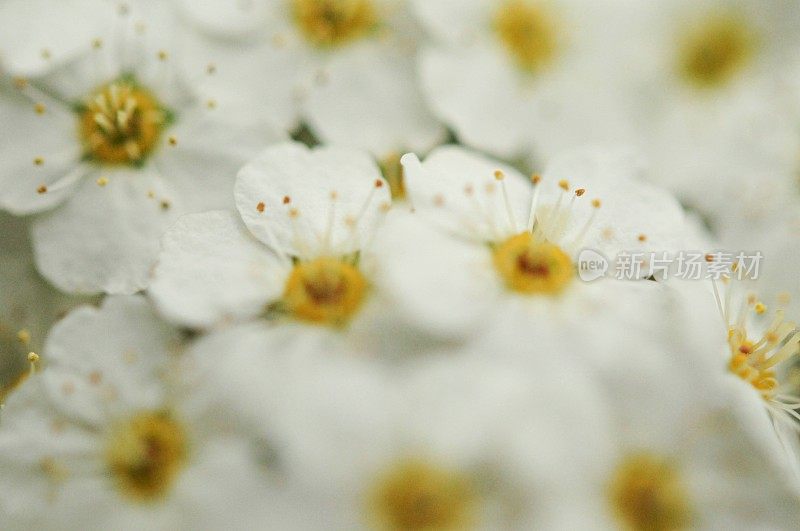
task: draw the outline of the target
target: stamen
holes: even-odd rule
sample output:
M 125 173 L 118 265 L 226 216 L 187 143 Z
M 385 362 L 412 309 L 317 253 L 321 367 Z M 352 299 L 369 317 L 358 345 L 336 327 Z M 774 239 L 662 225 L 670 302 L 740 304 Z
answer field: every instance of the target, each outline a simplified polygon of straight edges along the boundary
M 500 170 L 495 170 L 494 176 L 496 181 L 500 182 L 501 189 L 510 229 L 514 233 L 518 232 L 516 219 L 510 202 L 505 181 L 505 174 Z
M 529 216 L 527 228 L 528 232 L 533 233 L 536 220 L 536 214 L 540 193 L 540 187 L 538 186 L 541 181 L 541 175 L 536 174 L 531 177 L 531 181 L 533 186 L 533 190 L 529 212 Z
M 30 375 L 36 374 L 39 365 L 40 357 L 34 352 L 28 352 L 27 359 L 30 365 Z
M 581 245 L 585 237 L 595 221 L 598 212 L 601 207 L 601 201 L 598 199 L 593 199 L 591 203 L 592 211 L 589 217 L 574 239 L 571 246 L 576 249 Z

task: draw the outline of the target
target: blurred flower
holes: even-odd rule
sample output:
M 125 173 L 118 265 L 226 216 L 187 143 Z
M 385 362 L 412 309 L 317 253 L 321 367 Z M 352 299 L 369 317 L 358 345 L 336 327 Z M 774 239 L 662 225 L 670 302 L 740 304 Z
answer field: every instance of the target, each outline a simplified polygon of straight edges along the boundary
M 132 31 L 108 42 L 98 37 L 68 61 L 57 62 L 31 77 L 4 74 L 0 107 L 6 124 L 0 145 L 4 167 L 0 205 L 16 215 L 52 210 L 33 221 L 32 233 L 37 262 L 40 272 L 63 291 L 132 293 L 146 286 L 148 271 L 158 251 L 158 240 L 164 230 L 180 213 L 228 206 L 234 170 L 266 143 L 282 137 L 265 123 L 232 123 L 215 101 L 198 94 L 194 83 L 173 66 L 167 50 L 149 50 L 138 27 L 131 26 L 125 12 L 106 21 Z
M 415 66 L 418 29 L 404 0 L 256 0 L 244 3 L 215 0 L 201 3 L 183 1 L 185 15 L 197 35 L 189 39 L 189 47 L 199 49 L 215 57 L 220 70 L 213 81 L 219 92 L 243 103 L 248 113 L 256 112 L 277 119 L 287 128 L 297 127 L 302 119 L 323 142 L 368 150 L 380 160 L 408 150 L 427 151 L 443 137 L 443 130 L 428 113 L 417 88 Z
M 800 141 L 797 130 L 796 95 L 786 81 L 796 61 L 798 7 L 796 3 L 779 1 L 767 3 L 730 0 L 671 0 L 662 2 L 645 2 L 629 8 L 630 32 L 622 60 L 627 67 L 620 71 L 619 81 L 628 103 L 625 111 L 636 125 L 637 139 L 653 165 L 652 179 L 675 192 L 688 204 L 700 210 L 719 228 L 739 217 L 751 218 L 764 208 L 770 209 L 794 187 Z
M 629 126 L 618 111 L 626 105 L 615 86 L 618 70 L 616 46 L 623 46 L 626 25 L 625 12 L 620 2 L 564 0 L 419 0 L 414 2 L 417 13 L 432 37 L 432 44 L 421 52 L 420 63 L 423 89 L 436 115 L 451 127 L 465 144 L 508 159 L 535 154 L 538 160 L 547 160 L 558 152 L 588 142 L 628 141 L 633 137 Z
M 370 246 L 378 225 L 389 206 L 389 192 L 377 166 L 366 152 L 351 149 L 328 147 L 311 149 L 295 142 L 270 147 L 240 171 L 236 185 L 237 215 L 223 210 L 183 217 L 165 236 L 164 249 L 157 267 L 151 293 L 159 308 L 174 321 L 193 327 L 210 327 L 226 320 L 247 319 L 267 314 L 273 317 L 284 317 L 311 324 L 341 327 L 355 319 L 370 299 L 370 276 L 375 264 Z
M 701 302 L 707 284 L 638 282 L 628 284 L 626 296 L 615 298 L 606 311 L 619 317 L 612 326 L 597 326 L 589 320 L 564 323 L 560 318 L 536 320 L 535 327 L 525 315 L 509 312 L 483 335 L 474 350 L 480 359 L 517 365 L 520 371 L 543 376 L 539 369 L 551 356 L 557 356 L 591 381 L 598 407 L 607 407 L 606 423 L 586 440 L 573 440 L 573 451 L 583 451 L 588 444 L 594 451 L 590 459 L 580 462 L 579 480 L 571 486 L 574 496 L 585 504 L 575 514 L 572 529 L 615 529 L 748 528 L 764 526 L 787 530 L 798 517 L 798 485 L 790 475 L 793 464 L 768 418 L 759 395 L 729 371 L 720 355 L 730 351 L 714 332 L 724 332 L 721 326 L 713 327 L 716 312 Z M 493 348 L 503 337 L 512 336 L 527 348 Z M 751 396 L 733 393 L 727 384 L 738 384 L 750 388 Z M 561 396 L 554 392 L 547 404 L 557 403 Z
M 179 336 L 156 318 L 143 298 L 108 298 L 100 309 L 78 308 L 54 328 L 41 355 L 45 368 L 8 398 L 0 426 L 0 465 L 4 470 L 0 483 L 5 526 L 47 529 L 68 528 L 163 529 L 192 526 L 219 528 L 231 524 L 231 514 L 236 514 L 235 522 L 243 522 L 250 496 L 256 494 L 247 446 L 224 429 L 224 417 L 214 416 L 203 406 L 205 398 L 178 369 L 173 351 Z
M 272 473 L 294 502 L 292 529 L 342 528 L 409 529 L 436 529 L 559 528 L 572 518 L 572 511 L 558 510 L 573 499 L 567 477 L 575 479 L 584 460 L 592 459 L 597 447 L 563 444 L 566 439 L 584 440 L 603 428 L 606 418 L 602 403 L 594 398 L 592 383 L 563 359 L 553 356 L 540 361 L 541 379 L 510 364 L 479 358 L 471 348 L 449 349 L 430 356 L 416 356 L 409 351 L 402 360 L 390 361 L 370 350 L 362 350 L 343 338 L 309 332 L 302 342 L 290 327 L 271 327 L 263 323 L 249 323 L 209 335 L 195 345 L 190 354 L 214 372 L 214 396 L 228 396 L 227 407 L 249 421 L 254 433 L 270 443 L 276 457 Z M 513 336 L 506 336 L 504 341 L 493 346 L 504 352 L 528 349 Z M 219 353 L 225 352 L 226 363 L 218 364 Z

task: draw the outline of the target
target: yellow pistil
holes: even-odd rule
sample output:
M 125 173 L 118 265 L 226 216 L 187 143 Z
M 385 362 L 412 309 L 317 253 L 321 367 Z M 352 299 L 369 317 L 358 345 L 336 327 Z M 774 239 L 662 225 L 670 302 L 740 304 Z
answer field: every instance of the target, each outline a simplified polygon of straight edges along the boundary
M 79 111 L 79 135 L 87 157 L 100 163 L 114 165 L 139 163 L 152 153 L 157 146 L 167 120 L 167 114 L 153 94 L 129 81 L 121 80 L 112 82 L 99 88 L 86 101 Z
M 608 500 L 615 515 L 623 528 L 633 531 L 672 531 L 691 527 L 692 513 L 687 492 L 678 471 L 672 463 L 653 455 L 642 453 L 628 456 L 618 465 L 608 486 Z
M 751 62 L 756 48 L 756 39 L 745 20 L 729 14 L 715 14 L 697 25 L 685 35 L 679 45 L 678 68 L 681 77 L 690 85 L 705 89 L 722 87 L 729 82 Z
M 379 19 L 373 0 L 290 0 L 294 19 L 302 34 L 308 42 L 315 46 L 323 48 L 337 47 L 357 40 L 365 36 L 377 27 Z
M 283 297 L 283 301 L 291 315 L 298 319 L 315 323 L 333 325 L 344 325 L 360 308 L 365 297 L 368 285 L 364 276 L 356 267 L 337 258 L 319 258 L 312 261 L 298 263 L 293 269 L 286 283 Z
M 776 368 L 779 364 L 796 356 L 800 353 L 800 339 L 795 323 L 783 321 L 782 312 L 779 311 L 774 323 L 759 341 L 748 340 L 747 334 L 743 327 L 730 327 L 728 335 L 728 341 L 731 353 L 729 364 L 729 370 L 750 384 L 758 391 L 765 400 L 772 400 L 775 396 L 780 385 Z
M 558 47 L 558 39 L 556 23 L 552 13 L 539 0 L 505 0 L 495 13 L 493 21 L 494 28 L 503 46 L 520 68 L 531 73 L 538 72 L 551 63 L 556 54 Z
M 376 483 L 369 499 L 370 513 L 374 521 L 376 528 L 395 531 L 427 531 L 464 530 L 472 527 L 477 497 L 474 487 L 469 478 L 457 472 L 435 466 L 423 461 L 412 460 L 400 462 Z
M 574 277 L 574 266 L 569 256 L 558 246 L 545 241 L 538 241 L 529 233 L 525 232 L 512 237 L 494 247 L 493 258 L 495 267 L 508 288 L 514 291 L 525 294 L 539 294 L 554 295 L 560 293 L 571 281 Z
M 186 435 L 182 426 L 165 411 L 143 411 L 120 423 L 112 432 L 108 440 L 105 454 L 107 467 L 121 493 L 132 500 L 142 502 L 151 502 L 165 497 L 173 485 L 187 458 L 187 446 Z

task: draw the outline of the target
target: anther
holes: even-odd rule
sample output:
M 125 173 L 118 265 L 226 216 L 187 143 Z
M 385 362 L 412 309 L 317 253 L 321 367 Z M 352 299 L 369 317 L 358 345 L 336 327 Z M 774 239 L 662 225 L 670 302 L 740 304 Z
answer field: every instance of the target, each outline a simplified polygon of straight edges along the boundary
M 580 188 L 575 191 L 575 196 L 577 197 L 581 197 L 585 194 L 586 190 L 584 188 Z
M 160 206 L 162 209 L 163 210 L 168 210 L 171 206 L 171 202 L 168 200 L 165 199 L 160 201 Z
M 40 185 L 36 190 L 38 194 L 43 194 L 47 192 L 48 190 L 47 186 L 45 185 Z
M 103 41 L 99 38 L 96 38 L 92 40 L 91 45 L 93 49 L 97 50 L 101 49 L 103 45 Z
M 639 234 L 637 239 L 638 239 L 639 242 L 644 242 L 647 240 L 647 236 L 644 234 Z
M 216 73 L 217 69 L 216 65 L 212 63 L 209 63 L 206 68 L 206 73 L 209 75 L 213 75 Z
M 600 200 L 598 199 L 593 199 L 591 203 L 592 207 L 596 208 L 600 208 L 602 204 Z
M 265 204 L 264 202 L 260 202 L 256 205 L 256 209 L 259 213 L 263 213 L 265 209 Z
M 18 331 L 17 336 L 17 340 L 24 345 L 28 344 L 30 341 L 31 337 L 30 332 L 26 329 L 22 329 Z
M 170 136 L 169 138 L 168 136 L 168 141 L 169 145 L 174 146 L 178 145 L 177 144 L 177 138 L 174 136 Z
M 96 180 L 96 184 L 101 187 L 103 187 L 107 185 L 109 181 L 107 177 L 103 176 L 101 176 Z
M 35 165 L 40 166 L 44 164 L 44 159 L 41 157 L 35 157 L 33 161 Z
M 44 114 L 46 110 L 46 106 L 44 104 L 40 103 L 36 103 L 34 106 L 34 111 L 35 109 L 36 114 L 40 115 Z
M 209 99 L 206 104 L 207 108 L 210 109 L 215 109 L 217 105 L 217 104 L 216 100 L 212 99 Z
M 763 303 L 759 302 L 755 305 L 754 309 L 757 314 L 761 315 L 765 313 L 767 309 L 765 305 Z
M 504 173 L 500 170 L 496 170 L 494 173 L 494 176 L 497 181 L 502 181 L 505 177 Z
M 533 174 L 531 177 L 531 181 L 533 185 L 537 185 L 541 182 L 542 178 L 541 175 L 537 174 Z
M 569 191 L 569 182 L 566 180 L 560 180 L 558 183 L 558 185 L 561 189 L 565 191 Z
M 383 187 L 384 183 L 381 179 L 376 179 L 374 184 L 375 188 L 379 188 L 378 189 Z
M 51 59 L 52 55 L 50 51 L 51 50 L 44 48 L 41 52 L 41 57 L 46 60 L 47 60 Z
M 284 205 L 289 204 L 291 203 L 291 199 L 290 196 L 284 196 L 283 200 L 282 201 Z
M 157 54 L 157 58 L 161 61 L 166 61 L 168 57 L 168 56 L 167 52 L 163 50 L 159 50 Z

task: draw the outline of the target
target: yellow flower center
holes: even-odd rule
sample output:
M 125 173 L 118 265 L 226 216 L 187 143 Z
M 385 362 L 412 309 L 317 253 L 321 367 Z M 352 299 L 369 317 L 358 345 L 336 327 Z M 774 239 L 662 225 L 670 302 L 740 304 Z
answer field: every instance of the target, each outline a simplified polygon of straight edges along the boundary
M 535 72 L 539 71 L 553 60 L 558 48 L 557 30 L 555 21 L 552 15 L 542 3 L 529 0 L 506 0 L 495 13 L 493 24 L 503 46 L 520 68 L 529 72 Z
M 106 451 L 106 463 L 121 493 L 131 499 L 143 502 L 154 501 L 166 495 L 186 461 L 187 453 L 186 435 L 181 425 L 168 414 L 161 411 L 146 411 L 137 414 L 119 425 L 113 430 L 108 440 Z
M 157 146 L 163 130 L 168 120 L 168 113 L 160 104 L 153 94 L 129 80 L 118 80 L 103 86 L 91 95 L 79 111 L 79 135 L 88 158 L 101 163 L 115 165 L 141 163 Z
M 414 531 L 463 530 L 472 527 L 477 495 L 471 481 L 462 474 L 435 466 L 422 461 L 405 461 L 398 464 L 377 482 L 370 499 L 371 511 L 377 528 L 400 531 Z
M 364 276 L 356 267 L 337 258 L 320 258 L 312 261 L 295 265 L 286 283 L 283 300 L 289 312 L 297 319 L 322 324 L 341 325 L 347 322 L 361 307 L 367 291 L 367 282 Z
M 365 36 L 378 25 L 378 15 L 372 0 L 290 0 L 293 17 L 302 34 L 312 45 L 320 47 L 336 47 L 356 40 Z
M 609 485 L 609 501 L 614 513 L 624 528 L 633 531 L 669 531 L 688 528 L 691 523 L 692 512 L 689 505 L 687 493 L 677 470 L 671 463 L 650 454 L 635 454 L 626 458 L 617 468 Z
M 729 15 L 714 15 L 696 26 L 685 35 L 679 47 L 678 69 L 683 79 L 690 85 L 701 88 L 718 88 L 728 83 L 751 62 L 755 49 L 755 37 L 742 19 Z
M 493 258 L 496 269 L 508 288 L 514 291 L 525 294 L 543 294 L 554 295 L 560 293 L 570 282 L 574 277 L 574 268 L 570 257 L 558 246 L 545 241 L 538 241 L 529 233 L 525 232 L 512 237 L 496 246 L 493 252 Z

